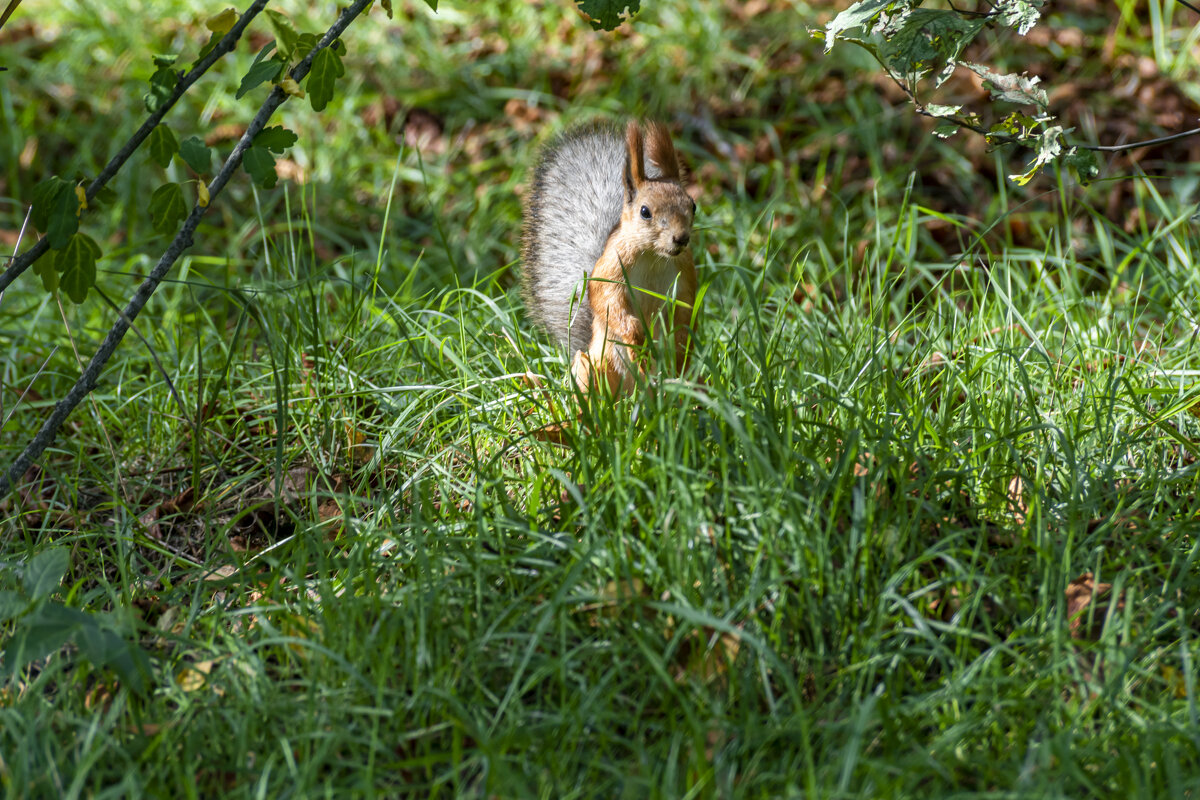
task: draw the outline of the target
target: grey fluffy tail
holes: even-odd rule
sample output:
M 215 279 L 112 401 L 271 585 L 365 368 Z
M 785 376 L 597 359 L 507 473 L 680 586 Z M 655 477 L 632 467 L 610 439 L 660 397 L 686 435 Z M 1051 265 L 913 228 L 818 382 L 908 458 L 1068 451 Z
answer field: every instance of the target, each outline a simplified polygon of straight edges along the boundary
M 568 130 L 544 147 L 537 166 L 525 210 L 522 263 L 522 290 L 528 314 L 536 323 L 546 328 L 559 342 L 568 345 L 571 352 L 587 348 L 591 337 L 591 312 L 584 289 L 586 279 L 603 251 L 608 237 L 620 220 L 624 194 L 623 179 L 626 157 L 625 143 L 618 129 L 610 125 L 589 125 Z

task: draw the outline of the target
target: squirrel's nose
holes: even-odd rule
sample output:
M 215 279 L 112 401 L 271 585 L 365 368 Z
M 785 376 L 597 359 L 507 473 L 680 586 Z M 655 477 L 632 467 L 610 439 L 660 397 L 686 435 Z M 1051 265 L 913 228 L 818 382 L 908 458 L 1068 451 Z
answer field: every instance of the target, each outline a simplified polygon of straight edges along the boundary
M 690 242 L 690 232 L 684 232 L 684 233 L 675 235 L 672 237 L 675 244 L 680 247 L 684 247 Z

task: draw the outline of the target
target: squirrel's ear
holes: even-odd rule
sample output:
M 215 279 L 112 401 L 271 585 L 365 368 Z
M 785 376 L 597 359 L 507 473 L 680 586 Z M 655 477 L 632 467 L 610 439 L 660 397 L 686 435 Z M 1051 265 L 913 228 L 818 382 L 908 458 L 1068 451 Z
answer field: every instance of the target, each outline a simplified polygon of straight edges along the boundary
M 626 186 L 626 201 L 630 202 L 638 187 L 646 181 L 645 172 L 642 134 L 640 127 L 636 121 L 632 120 L 628 124 L 626 130 L 626 141 L 628 153 L 626 164 L 625 182 Z
M 663 178 L 677 181 L 681 180 L 680 164 L 668 130 L 660 121 L 647 122 L 646 148 L 649 158 L 658 168 Z

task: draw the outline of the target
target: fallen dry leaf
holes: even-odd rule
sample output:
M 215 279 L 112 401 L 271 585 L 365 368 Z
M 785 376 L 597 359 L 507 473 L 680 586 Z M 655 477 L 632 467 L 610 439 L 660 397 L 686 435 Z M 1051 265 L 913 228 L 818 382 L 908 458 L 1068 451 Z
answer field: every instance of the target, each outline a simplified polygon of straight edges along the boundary
M 555 445 L 566 446 L 570 440 L 568 432 L 563 423 L 551 423 L 533 430 L 529 433 L 534 439 Z
M 84 700 L 84 707 L 93 712 L 103 712 L 110 708 L 116 686 L 110 686 L 107 682 L 102 680 L 94 685 L 86 694 Z
M 194 692 L 205 686 L 215 664 L 214 660 L 204 660 L 184 666 L 177 674 L 176 679 L 181 689 L 186 692 Z
M 410 110 L 404 124 L 403 133 L 404 142 L 406 146 L 420 151 L 424 153 L 437 155 L 445 152 L 446 146 L 446 140 L 443 134 L 443 125 L 439 118 L 429 111 L 419 108 Z
M 299 184 L 305 183 L 307 179 L 307 173 L 303 166 L 291 159 L 285 158 L 281 158 L 276 161 L 275 167 L 277 176 L 282 180 L 288 181 Z
M 507 101 L 504 108 L 504 114 L 516 132 L 523 135 L 529 135 L 534 132 L 538 125 L 543 123 L 545 112 L 539 107 L 530 105 L 523 99 L 514 97 Z
M 343 520 L 344 514 L 339 503 L 336 499 L 330 499 L 320 503 L 317 508 L 317 516 L 320 523 L 327 526 L 326 533 L 326 538 L 331 541 L 337 538 L 343 529 Z
M 1067 603 L 1067 613 L 1072 638 L 1097 640 L 1103 627 L 1111 600 L 1112 585 L 1108 583 L 1096 583 L 1092 573 L 1088 572 L 1071 581 L 1065 592 Z M 1124 609 L 1124 597 L 1117 597 L 1115 611 Z M 1097 606 L 1089 610 L 1094 602 Z
M 204 575 L 203 580 L 208 581 L 218 581 L 227 579 L 232 577 L 238 573 L 239 568 L 232 565 L 226 564 L 218 567 L 208 572 Z
M 145 527 L 150 537 L 160 541 L 166 538 L 158 522 L 164 518 L 190 511 L 195 506 L 195 491 L 190 487 L 177 495 L 153 507 L 141 516 L 139 520 Z
M 213 128 L 205 137 L 205 144 L 210 147 L 221 143 L 238 139 L 245 133 L 246 127 L 244 124 L 236 123 L 226 123 Z
M 740 636 L 733 632 L 719 632 L 706 627 L 691 631 L 687 634 L 676 652 L 674 675 L 676 682 L 682 683 L 690 677 L 706 684 L 724 676 L 737 657 L 740 647 Z
M 952 586 L 942 593 L 934 595 L 929 604 L 929 612 L 944 622 L 948 622 L 961 607 L 962 601 L 959 591 L 956 587 Z

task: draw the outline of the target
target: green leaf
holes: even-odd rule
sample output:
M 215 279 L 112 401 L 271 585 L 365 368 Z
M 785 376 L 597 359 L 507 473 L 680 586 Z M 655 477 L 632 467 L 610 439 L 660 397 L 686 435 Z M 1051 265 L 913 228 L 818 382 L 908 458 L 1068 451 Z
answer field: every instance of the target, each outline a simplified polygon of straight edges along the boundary
M 174 132 L 164 124 L 160 123 L 150 134 L 147 144 L 152 160 L 164 169 L 168 167 L 175 153 L 179 151 L 179 142 Z
M 293 146 L 298 140 L 298 135 L 282 126 L 274 126 L 265 128 L 256 135 L 252 144 L 257 147 L 264 147 L 275 153 L 281 154 L 287 149 Z
M 1085 149 L 1072 148 L 1071 152 L 1064 157 L 1063 162 L 1075 175 L 1078 181 L 1085 185 L 1096 178 L 1099 174 L 1099 167 L 1093 152 Z
M 322 111 L 333 97 L 336 80 L 344 74 L 344 68 L 340 57 L 332 49 L 327 47 L 315 55 L 306 85 L 311 107 L 318 112 Z
M 165 235 L 169 234 L 175 230 L 179 223 L 186 219 L 188 211 L 184 199 L 181 185 L 177 183 L 169 183 L 159 187 L 153 194 L 150 203 L 150 209 L 154 229 L 158 232 Z
M 6 622 L 22 614 L 30 605 L 30 600 L 19 593 L 11 590 L 0 590 L 0 623 Z
M 22 585 L 27 595 L 34 600 L 41 600 L 50 595 L 60 584 L 70 565 L 70 550 L 64 547 L 50 547 L 38 553 L 28 560 L 21 568 Z
M 144 96 L 145 106 L 149 112 L 154 113 L 168 100 L 174 91 L 182 74 L 182 71 L 171 68 L 177 58 L 173 54 L 163 56 L 154 56 L 153 61 L 157 68 L 150 78 L 151 91 Z
M 90 288 L 95 285 L 96 275 L 96 261 L 103 255 L 99 245 L 86 234 L 77 233 L 63 249 L 55 254 L 55 269 L 60 274 L 59 283 L 73 302 L 80 304 L 85 300 Z
M 127 686 L 140 694 L 145 693 L 149 671 L 149 663 L 145 653 L 137 645 L 127 641 L 116 633 L 101 626 L 95 615 L 88 615 L 88 620 L 80 625 L 80 634 L 77 639 L 81 654 L 95 666 L 112 668 Z
M 281 58 L 266 58 L 267 54 L 276 47 L 273 40 L 265 46 L 256 57 L 250 68 L 242 80 L 234 98 L 239 99 L 256 87 L 264 82 L 275 80 L 284 68 L 286 62 Z
M 33 191 L 33 200 L 31 214 L 31 220 L 38 231 L 47 232 L 49 227 L 49 221 L 59 194 L 63 192 L 70 192 L 72 184 L 65 180 L 56 176 L 52 176 L 36 185 Z
M 1027 139 L 1034 136 L 1041 123 L 1037 120 L 1019 112 L 1014 111 L 1002 120 L 989 126 L 989 132 L 1008 136 L 1019 139 Z
M 301 60 L 309 54 L 316 46 L 319 40 L 317 34 L 307 33 L 302 33 L 298 37 L 293 54 L 293 56 L 297 61 Z
M 438 0 L 424 0 L 429 5 L 432 10 L 436 12 L 437 8 Z
M 232 29 L 240 17 L 235 8 L 229 7 L 205 20 L 205 27 L 216 35 L 224 35 Z
M 838 15 L 826 25 L 825 32 L 826 41 L 825 46 L 825 53 L 829 52 L 833 46 L 838 34 L 844 31 L 860 27 L 867 28 L 884 11 L 897 4 L 897 0 L 860 0 Z
M 65 645 L 80 628 L 87 617 L 86 613 L 55 603 L 49 603 L 21 621 L 4 650 L 4 656 L 0 663 L 0 676 L 7 677 L 16 673 L 32 662 L 50 655 Z
M 71 183 L 63 182 L 62 186 L 55 192 L 50 209 L 46 233 L 51 248 L 58 250 L 65 246 L 78 229 L 79 209 L 79 200 Z
M 245 151 L 243 158 L 243 163 L 246 170 L 251 176 L 255 183 L 266 189 L 273 188 L 277 181 L 274 158 L 266 148 L 253 146 Z
M 203 45 L 196 58 L 193 64 L 200 62 L 213 50 L 222 39 L 225 34 L 211 33 L 207 42 Z
M 183 141 L 179 147 L 179 155 L 195 172 L 203 174 L 207 172 L 211 166 L 211 151 L 198 136 L 191 136 Z
M 284 14 L 276 10 L 266 9 L 266 14 L 270 25 L 275 34 L 278 52 L 286 59 L 291 60 L 298 38 L 298 33 L 289 18 Z
M 51 251 L 51 255 L 36 261 L 33 265 L 34 272 L 41 277 L 42 283 L 45 290 L 49 293 L 55 292 L 59 287 L 58 273 L 54 263 L 56 259 L 52 254 L 56 251 Z
M 921 8 L 912 11 L 904 20 L 898 29 L 881 49 L 881 54 L 888 67 L 896 72 L 906 75 L 920 74 L 929 69 L 941 69 L 948 65 L 953 65 L 964 48 L 971 42 L 986 23 L 986 17 L 965 18 L 953 11 Z
M 952 123 L 944 123 L 934 128 L 933 134 L 939 138 L 946 139 L 957 133 L 959 129 L 957 125 Z
M 593 29 L 611 31 L 627 20 L 632 18 L 640 10 L 640 0 L 575 0 L 578 7 L 589 20 Z
M 840 41 L 854 44 L 870 53 L 878 60 L 880 60 L 879 51 L 879 46 L 882 42 L 877 41 L 873 39 L 864 39 L 854 36 L 846 36 L 844 35 L 840 37 Z

